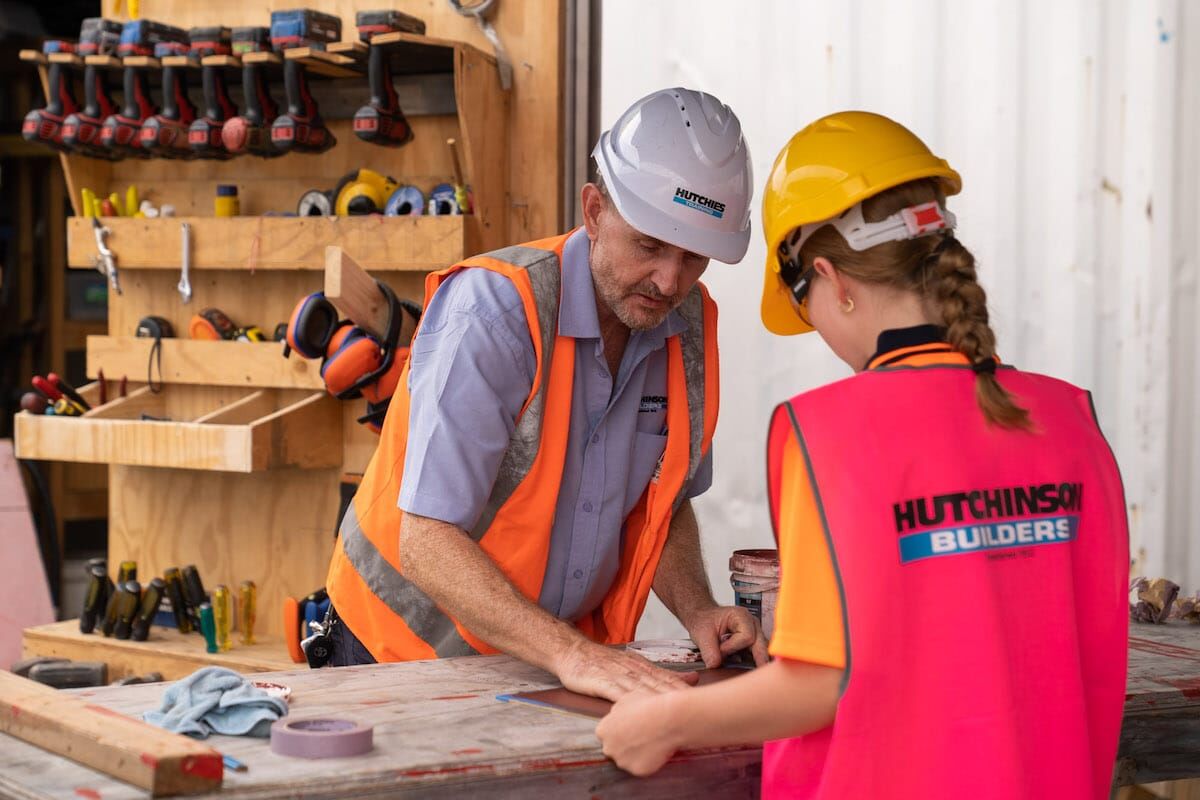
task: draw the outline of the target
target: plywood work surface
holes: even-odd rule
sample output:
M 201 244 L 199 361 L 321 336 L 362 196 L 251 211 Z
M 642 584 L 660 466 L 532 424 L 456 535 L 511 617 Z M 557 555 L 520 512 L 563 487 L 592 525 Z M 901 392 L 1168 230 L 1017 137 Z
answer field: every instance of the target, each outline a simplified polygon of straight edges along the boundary
M 374 725 L 375 751 L 360 758 L 303 762 L 273 755 L 265 742 L 214 736 L 211 745 L 249 765 L 246 773 L 228 773 L 221 797 L 456 796 L 490 797 L 577 796 L 597 798 L 718 796 L 757 797 L 762 757 L 759 747 L 679 754 L 662 772 L 649 779 L 633 779 L 604 760 L 594 733 L 594 720 L 494 699 L 500 694 L 541 690 L 557 685 L 549 675 L 509 657 L 475 657 L 315 671 L 299 670 L 256 676 L 291 686 L 293 717 L 334 716 Z M 1188 688 L 1200 681 L 1200 626 L 1135 626 L 1131 643 L 1127 711 L 1121 746 L 1122 763 L 1136 757 L 1143 767 L 1137 776 L 1140 781 L 1200 776 L 1199 695 Z M 107 778 L 6 738 L 0 738 L 0 790 L 21 791 L 23 797 L 69 796 L 80 787 L 90 788 L 108 800 L 144 796 Z M 132 716 L 157 704 L 162 688 L 154 685 L 89 690 L 92 702 Z M 1174 754 L 1174 766 L 1157 773 L 1151 770 L 1154 753 Z

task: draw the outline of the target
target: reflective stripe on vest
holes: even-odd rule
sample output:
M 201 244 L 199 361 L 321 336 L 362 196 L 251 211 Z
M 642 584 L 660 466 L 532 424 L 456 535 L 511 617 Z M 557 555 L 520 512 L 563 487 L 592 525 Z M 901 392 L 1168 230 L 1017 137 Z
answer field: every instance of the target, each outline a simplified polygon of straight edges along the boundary
M 561 266 L 557 250 L 521 244 L 478 257 L 523 268 L 531 288 L 539 331 L 541 361 L 538 385 L 533 388 L 511 436 L 489 498 L 470 534 L 473 540 L 481 543 L 502 509 L 533 470 L 541 448 L 552 362 L 558 336 L 558 312 L 561 289 Z M 343 520 L 340 532 L 340 552 L 372 594 L 435 652 L 437 657 L 468 655 L 479 652 L 463 635 L 452 618 L 441 611 L 431 599 L 398 571 L 364 531 L 353 502 Z M 694 287 L 677 310 L 689 327 L 678 337 L 687 393 L 689 428 L 686 476 L 670 507 L 672 512 L 682 503 L 689 485 L 699 467 L 706 443 L 706 419 L 705 328 L 705 296 L 700 286 Z M 366 644 L 369 636 L 360 636 Z

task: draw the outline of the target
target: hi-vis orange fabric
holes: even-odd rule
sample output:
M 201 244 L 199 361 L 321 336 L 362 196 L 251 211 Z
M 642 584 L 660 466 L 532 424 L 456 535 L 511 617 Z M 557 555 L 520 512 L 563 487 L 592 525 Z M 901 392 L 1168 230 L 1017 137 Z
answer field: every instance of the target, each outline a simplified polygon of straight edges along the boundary
M 486 268 L 511 279 L 522 299 L 538 366 L 531 391 L 520 414 L 489 500 L 475 528 L 468 532 L 518 590 L 534 604 L 538 600 L 548 558 L 551 533 L 565 458 L 573 384 L 575 339 L 558 335 L 562 249 L 569 234 L 480 255 L 427 277 L 425 299 L 426 306 L 441 283 L 460 268 Z M 410 399 L 406 366 L 391 404 L 378 446 L 342 524 L 326 584 L 336 612 L 378 661 L 400 661 L 496 652 L 436 606 L 420 589 L 403 577 L 398 551 L 402 512 L 397 506 L 405 462 Z M 656 475 L 625 522 L 620 570 L 601 605 L 576 625 L 596 642 L 615 643 L 631 640 L 653 582 L 671 519 L 710 444 L 717 419 L 719 389 L 715 305 L 699 283 L 676 311 L 689 323 L 686 332 L 668 339 L 667 443 Z

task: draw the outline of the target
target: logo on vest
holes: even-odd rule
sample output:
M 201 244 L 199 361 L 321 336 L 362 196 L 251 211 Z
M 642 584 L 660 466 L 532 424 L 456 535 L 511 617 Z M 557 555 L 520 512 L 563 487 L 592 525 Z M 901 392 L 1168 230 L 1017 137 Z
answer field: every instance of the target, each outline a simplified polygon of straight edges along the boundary
M 923 498 L 916 498 L 892 505 L 898 539 L 901 564 L 933 557 L 1019 548 L 1072 541 L 1077 536 L 1083 484 L 1075 483 L 1048 484 L 957 492 Z
M 673 202 L 701 211 L 718 219 L 722 218 L 725 211 L 725 204 L 721 202 L 704 196 L 682 187 L 677 187 L 673 198 Z

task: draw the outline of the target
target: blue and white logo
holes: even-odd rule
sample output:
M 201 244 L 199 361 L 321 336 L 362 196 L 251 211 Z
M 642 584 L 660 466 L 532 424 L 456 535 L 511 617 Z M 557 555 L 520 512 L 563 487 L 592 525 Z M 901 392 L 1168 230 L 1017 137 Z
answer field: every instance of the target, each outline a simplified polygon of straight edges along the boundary
M 1023 548 L 1036 545 L 1057 544 L 1074 540 L 1078 531 L 1079 515 L 1064 515 L 1000 522 L 995 522 L 925 531 L 899 537 L 900 560 L 902 564 L 934 557 L 958 555 L 975 552 Z
M 708 214 L 718 219 L 722 218 L 725 211 L 725 204 L 678 186 L 672 201 Z

